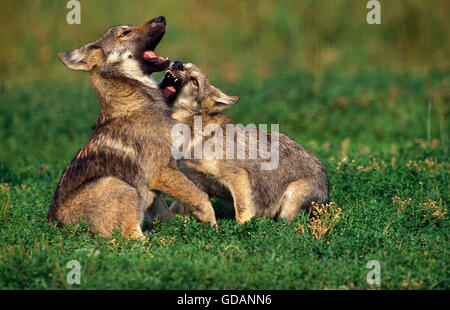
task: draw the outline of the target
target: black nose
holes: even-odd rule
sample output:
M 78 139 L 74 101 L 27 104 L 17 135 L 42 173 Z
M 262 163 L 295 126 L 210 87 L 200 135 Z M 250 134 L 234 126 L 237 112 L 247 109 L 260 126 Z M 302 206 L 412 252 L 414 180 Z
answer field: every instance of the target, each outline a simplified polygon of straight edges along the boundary
M 182 62 L 178 61 L 175 61 L 172 66 L 172 69 L 176 70 L 183 71 L 184 69 Z
M 155 22 L 162 23 L 165 25 L 166 25 L 166 20 L 164 16 L 159 16 L 155 18 Z

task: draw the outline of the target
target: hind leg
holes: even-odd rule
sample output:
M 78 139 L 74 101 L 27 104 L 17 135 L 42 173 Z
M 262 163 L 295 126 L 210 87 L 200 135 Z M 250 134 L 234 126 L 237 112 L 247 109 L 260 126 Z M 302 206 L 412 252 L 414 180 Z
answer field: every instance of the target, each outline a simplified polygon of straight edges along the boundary
M 187 209 L 180 201 L 176 200 L 175 200 L 170 207 L 170 212 L 175 215 L 176 214 L 183 215 L 183 216 L 188 214 L 189 213 Z
M 298 180 L 289 184 L 283 194 L 281 198 L 281 205 L 279 213 L 279 217 L 288 221 L 293 221 L 298 214 L 302 208 L 307 208 L 313 200 L 313 191 L 311 182 L 304 180 Z
M 146 210 L 145 215 L 146 218 L 148 222 L 152 223 L 154 219 L 157 215 L 161 217 L 159 218 L 163 220 L 170 219 L 175 219 L 174 215 L 168 207 L 167 205 L 159 194 L 156 194 L 153 202 L 151 206 Z
M 143 218 L 143 210 L 139 196 L 134 188 L 119 179 L 112 177 L 104 177 L 100 179 L 86 184 L 68 201 L 63 205 L 60 206 L 56 212 L 56 219 L 63 225 L 74 223 L 78 221 L 81 215 L 85 219 L 92 222 L 91 232 L 98 232 L 105 237 L 110 237 L 115 229 L 121 229 L 123 237 L 142 238 L 143 236 L 141 226 Z
M 240 171 L 224 178 L 222 181 L 230 191 L 232 195 L 234 204 L 235 211 L 235 215 L 237 222 L 241 224 L 249 220 L 256 215 L 256 208 L 253 201 L 252 197 L 252 193 L 249 175 L 246 170 L 240 170 Z

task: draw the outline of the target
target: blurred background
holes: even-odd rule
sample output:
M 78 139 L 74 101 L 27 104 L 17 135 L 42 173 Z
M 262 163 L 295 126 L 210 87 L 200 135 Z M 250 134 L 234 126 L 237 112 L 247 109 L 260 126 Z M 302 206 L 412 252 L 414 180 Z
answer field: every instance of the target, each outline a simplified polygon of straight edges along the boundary
M 166 15 L 169 29 L 156 52 L 172 59 L 195 63 L 206 72 L 214 84 L 229 94 L 241 96 L 241 102 L 225 112 L 237 123 L 280 123 L 280 130 L 317 153 L 321 159 L 346 157 L 348 153 L 367 154 L 383 151 L 395 153 L 404 146 L 413 143 L 442 146 L 447 155 L 448 128 L 448 107 L 450 88 L 449 45 L 450 29 L 448 21 L 450 2 L 446 0 L 409 0 L 381 1 L 381 25 L 369 25 L 366 21 L 366 0 L 300 0 L 296 1 L 240 0 L 189 0 L 177 1 L 129 0 L 125 1 L 81 0 L 81 25 L 69 25 L 66 21 L 67 1 L 39 0 L 2 0 L 0 13 L 0 161 L 6 166 L 20 162 L 41 160 L 45 163 L 57 162 L 56 171 L 62 169 L 89 137 L 98 112 L 98 103 L 87 73 L 70 71 L 55 56 L 60 51 L 70 50 L 95 40 L 111 26 L 119 24 L 139 24 L 155 16 Z
M 213 0 L 152 1 L 148 0 L 116 1 L 99 0 L 91 1 L 81 0 L 81 25 L 69 25 L 66 21 L 67 12 L 66 1 L 42 0 L 2 0 L 0 14 L 0 76 L 6 83 L 31 82 L 44 79 L 57 79 L 87 81 L 85 76 L 67 71 L 56 58 L 57 52 L 74 48 L 98 38 L 110 26 L 120 24 L 139 24 L 157 15 L 166 15 L 168 22 L 168 33 L 158 49 L 159 53 L 174 59 L 196 63 L 212 76 L 232 80 L 241 78 L 260 79 L 282 72 L 294 72 L 305 70 L 318 74 L 331 69 L 351 73 L 382 68 L 397 72 L 413 72 L 426 74 L 434 70 L 449 71 L 449 26 L 448 21 L 450 2 L 446 0 L 407 0 L 381 1 L 381 25 L 367 25 L 366 18 L 368 11 L 365 0 L 320 1 L 316 0 L 284 0 L 280 1 L 258 0 Z

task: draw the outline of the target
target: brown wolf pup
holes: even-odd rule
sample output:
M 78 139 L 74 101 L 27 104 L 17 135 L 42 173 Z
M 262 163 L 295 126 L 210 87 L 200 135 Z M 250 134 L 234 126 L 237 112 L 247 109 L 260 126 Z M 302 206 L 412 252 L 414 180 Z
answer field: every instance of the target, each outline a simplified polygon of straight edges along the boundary
M 227 148 L 244 143 L 245 154 L 250 154 L 251 148 L 250 134 L 254 133 L 260 141 L 262 134 L 266 134 L 270 137 L 278 136 L 279 149 L 277 153 L 279 157 L 278 167 L 274 169 L 261 170 L 262 163 L 266 160 L 260 157 L 252 159 L 235 157 L 230 159 L 225 154 L 230 149 L 214 150 L 216 156 L 206 158 L 204 153 L 202 159 L 190 159 L 182 158 L 178 160 L 177 165 L 199 188 L 211 195 L 230 201 L 234 201 L 236 220 L 240 223 L 250 220 L 253 216 L 275 218 L 280 218 L 290 221 L 294 220 L 300 209 L 310 207 L 313 201 L 319 204 L 325 203 L 328 199 L 328 182 L 323 165 L 313 154 L 284 135 L 274 132 L 259 132 L 255 129 L 249 128 L 244 140 L 238 140 L 236 135 L 233 131 L 230 140 L 235 144 L 229 144 L 229 132 L 226 127 L 233 122 L 226 116 L 215 111 L 222 110 L 235 104 L 240 98 L 227 95 L 210 84 L 205 74 L 192 64 L 184 65 L 180 62 L 174 62 L 160 84 L 160 87 L 167 101 L 172 106 L 172 117 L 181 123 L 187 125 L 191 133 L 196 125 L 195 117 L 201 116 L 201 130 L 209 134 L 201 134 L 200 138 L 195 138 L 195 133 L 189 137 L 190 143 L 188 153 L 192 154 L 199 143 L 206 146 L 211 130 L 205 130 L 209 126 L 218 126 L 220 132 L 224 133 L 222 137 L 218 136 L 215 146 L 221 145 Z M 182 207 L 176 202 L 171 209 L 175 212 Z M 270 148 L 276 147 L 271 141 Z M 213 131 L 216 138 L 219 132 Z
M 166 27 L 166 19 L 160 16 L 138 26 L 123 25 L 112 27 L 97 40 L 72 51 L 58 53 L 60 60 L 69 68 L 75 70 L 88 71 L 100 102 L 100 111 L 90 139 L 79 151 L 63 172 L 51 203 L 48 217 L 49 222 L 58 221 L 60 226 L 76 222 L 81 217 L 92 222 L 92 231 L 107 237 L 116 229 L 121 229 L 124 236 L 143 237 L 141 226 L 145 210 L 150 206 L 158 193 L 163 192 L 190 206 L 194 210 L 193 214 L 198 220 L 216 225 L 215 215 L 207 194 L 201 191 L 177 169 L 171 155 L 171 128 L 174 123 L 157 83 L 150 79 L 149 74 L 166 69 L 170 65 L 170 60 L 156 55 L 154 50 L 164 35 Z M 157 204 L 162 201 L 157 197 Z

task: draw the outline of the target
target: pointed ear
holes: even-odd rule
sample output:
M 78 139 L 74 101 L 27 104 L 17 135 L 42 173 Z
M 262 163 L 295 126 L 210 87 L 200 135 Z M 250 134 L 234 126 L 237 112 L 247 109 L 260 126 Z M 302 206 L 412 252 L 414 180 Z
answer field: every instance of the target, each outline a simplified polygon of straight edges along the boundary
M 87 71 L 91 71 L 96 65 L 100 63 L 103 58 L 103 53 L 100 47 L 94 43 L 90 43 L 72 51 L 58 53 L 59 59 L 69 68 L 75 70 Z
M 240 98 L 237 96 L 229 96 L 224 93 L 218 89 L 216 89 L 213 94 L 212 98 L 214 101 L 214 108 L 217 112 L 217 110 L 222 110 L 228 108 L 232 106 L 238 102 Z

